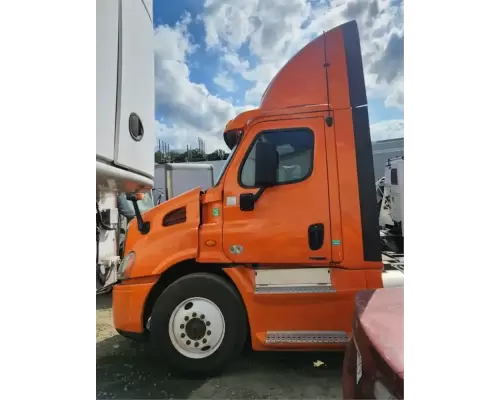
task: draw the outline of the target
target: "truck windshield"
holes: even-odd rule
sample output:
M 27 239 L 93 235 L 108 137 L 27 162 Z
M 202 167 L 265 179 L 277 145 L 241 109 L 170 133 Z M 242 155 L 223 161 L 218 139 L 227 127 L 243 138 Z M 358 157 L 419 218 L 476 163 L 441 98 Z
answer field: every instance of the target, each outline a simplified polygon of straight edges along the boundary
M 234 146 L 225 162 L 222 167 L 216 179 L 213 187 L 216 187 L 220 182 L 220 181 L 224 175 L 225 172 L 235 152 L 239 145 L 239 140 L 238 143 Z

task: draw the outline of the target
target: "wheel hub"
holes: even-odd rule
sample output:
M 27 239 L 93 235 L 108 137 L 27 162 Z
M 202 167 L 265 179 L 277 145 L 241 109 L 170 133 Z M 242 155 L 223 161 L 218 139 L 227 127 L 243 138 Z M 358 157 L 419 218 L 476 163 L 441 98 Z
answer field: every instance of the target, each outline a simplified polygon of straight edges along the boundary
M 196 297 L 188 299 L 179 304 L 173 312 L 170 318 L 169 325 L 169 336 L 172 344 L 178 352 L 189 358 L 204 358 L 209 356 L 215 352 L 221 345 L 225 332 L 225 321 L 222 312 L 216 304 L 205 298 Z
M 190 320 L 186 324 L 185 328 L 187 337 L 192 340 L 196 341 L 202 339 L 205 335 L 207 330 L 206 327 L 205 323 L 199 318 L 194 318 Z

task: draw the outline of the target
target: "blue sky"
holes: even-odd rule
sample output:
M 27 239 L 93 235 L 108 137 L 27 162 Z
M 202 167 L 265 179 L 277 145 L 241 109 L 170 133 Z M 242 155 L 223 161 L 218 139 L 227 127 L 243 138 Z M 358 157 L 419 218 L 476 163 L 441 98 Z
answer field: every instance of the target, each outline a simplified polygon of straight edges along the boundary
M 348 20 L 356 19 L 359 26 L 368 94 L 372 139 L 377 140 L 403 136 L 404 126 L 404 77 L 403 64 L 404 42 L 404 2 L 391 0 L 173 0 L 154 0 L 156 99 L 156 120 L 157 136 L 175 148 L 196 145 L 198 136 L 204 140 L 208 151 L 225 147 L 222 138 L 222 131 L 227 121 L 241 111 L 258 106 L 262 93 L 273 76 L 293 54 L 320 33 Z

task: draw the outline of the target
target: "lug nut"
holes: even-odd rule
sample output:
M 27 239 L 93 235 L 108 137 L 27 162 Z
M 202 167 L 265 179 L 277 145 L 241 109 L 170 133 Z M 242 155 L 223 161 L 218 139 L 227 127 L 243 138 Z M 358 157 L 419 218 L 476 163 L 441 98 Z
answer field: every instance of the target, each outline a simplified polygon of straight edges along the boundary
M 186 342 L 186 345 L 190 345 L 191 343 L 190 339 L 189 341 L 188 339 Z
M 206 321 L 206 326 L 210 326 L 211 324 L 211 322 L 210 321 Z
M 183 324 L 181 324 L 180 327 L 182 329 L 184 329 L 185 325 Z
M 208 333 L 206 334 L 210 336 L 211 335 L 211 331 L 209 329 L 206 333 Z
M 189 319 L 189 318 L 187 315 L 184 319 L 186 320 L 184 321 L 188 321 Z
M 193 312 L 192 315 L 193 318 L 197 316 L 196 312 Z
M 181 335 L 181 338 L 184 338 L 186 336 L 185 333 L 181 333 L 180 337 Z
M 207 343 L 207 339 L 205 338 L 204 337 L 202 341 L 204 345 L 205 344 Z
M 203 319 L 205 318 L 205 315 L 203 314 L 201 314 L 200 318 Z
M 199 346 L 199 343 L 197 342 L 195 342 L 194 346 L 197 347 Z

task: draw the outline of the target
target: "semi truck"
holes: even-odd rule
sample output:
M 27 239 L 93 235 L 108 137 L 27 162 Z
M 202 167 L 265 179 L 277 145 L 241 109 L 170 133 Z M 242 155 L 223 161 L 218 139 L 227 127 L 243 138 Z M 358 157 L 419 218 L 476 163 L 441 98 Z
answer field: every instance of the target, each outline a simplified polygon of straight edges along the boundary
M 154 60 L 152 10 L 152 0 L 96 0 L 96 140 L 96 291 L 100 293 L 107 290 L 116 280 L 115 271 L 121 261 L 120 250 L 123 245 L 127 225 L 131 218 L 136 218 L 135 209 L 145 211 L 153 206 L 150 195 L 153 185 L 154 163 L 154 151 L 156 140 L 154 117 Z
M 308 350 L 343 351 L 350 340 L 356 293 L 361 290 L 383 288 L 391 275 L 390 286 L 403 286 L 403 278 L 395 284 L 388 259 L 384 258 L 379 226 L 368 112 L 359 36 L 356 22 L 352 21 L 327 31 L 306 45 L 278 72 L 265 91 L 259 107 L 242 113 L 227 123 L 222 136 L 231 152 L 215 184 L 206 190 L 194 188 L 155 207 L 130 222 L 125 243 L 125 255 L 118 271 L 118 282 L 113 289 L 113 317 L 116 330 L 122 335 L 136 341 L 147 341 L 158 355 L 178 373 L 211 374 L 219 372 L 248 345 L 255 351 Z

